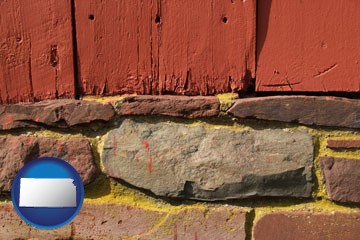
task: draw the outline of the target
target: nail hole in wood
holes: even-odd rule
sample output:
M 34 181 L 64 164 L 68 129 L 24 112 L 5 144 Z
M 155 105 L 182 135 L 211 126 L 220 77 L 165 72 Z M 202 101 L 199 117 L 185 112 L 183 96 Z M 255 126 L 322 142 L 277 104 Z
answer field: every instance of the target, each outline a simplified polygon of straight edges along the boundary
M 89 14 L 88 18 L 90 19 L 88 20 L 94 20 L 95 18 L 96 17 L 92 14 Z
M 160 24 L 161 20 L 160 16 L 156 16 L 155 21 L 156 24 Z
M 227 17 L 223 17 L 222 19 L 223 23 L 227 23 L 228 22 L 228 18 Z

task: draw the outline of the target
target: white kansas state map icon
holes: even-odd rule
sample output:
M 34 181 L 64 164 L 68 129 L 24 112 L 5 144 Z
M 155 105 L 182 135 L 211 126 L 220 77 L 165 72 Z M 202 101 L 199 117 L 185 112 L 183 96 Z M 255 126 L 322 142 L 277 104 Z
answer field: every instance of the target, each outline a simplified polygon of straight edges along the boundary
M 24 207 L 76 207 L 76 186 L 73 184 L 74 180 L 70 178 L 20 178 L 20 192 L 19 207 Z

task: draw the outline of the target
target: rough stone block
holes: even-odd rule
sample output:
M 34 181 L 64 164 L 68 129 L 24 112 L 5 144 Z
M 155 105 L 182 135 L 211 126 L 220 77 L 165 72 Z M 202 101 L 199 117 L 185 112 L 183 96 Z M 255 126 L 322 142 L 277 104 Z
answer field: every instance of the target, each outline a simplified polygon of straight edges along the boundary
M 190 125 L 165 122 L 152 123 L 138 122 L 126 118 L 118 129 L 111 130 L 104 140 L 102 159 L 106 174 L 112 177 L 121 179 L 137 187 L 150 190 L 157 195 L 172 197 L 182 197 L 196 199 L 214 200 L 263 196 L 281 196 L 310 197 L 312 190 L 312 177 L 311 170 L 313 163 L 313 146 L 312 137 L 303 131 L 282 130 L 278 129 L 251 131 L 236 131 L 223 127 L 206 129 L 205 125 Z
M 218 116 L 220 108 L 220 104 L 216 97 L 209 97 L 197 96 L 193 97 L 183 96 L 127 96 L 124 100 L 114 103 L 114 107 L 116 111 L 119 115 L 159 115 L 190 118 L 207 117 Z
M 70 127 L 78 124 L 89 123 L 97 120 L 102 121 L 108 121 L 113 117 L 115 113 L 112 107 L 109 103 L 104 103 L 67 99 L 59 99 L 57 100 L 50 100 L 34 103 L 28 103 L 9 105 L 0 105 L 0 129 L 5 130 L 23 127 L 39 127 L 39 125 L 43 125 L 61 127 Z
M 355 202 L 360 203 L 360 160 L 352 159 L 341 158 L 325 157 L 320 158 L 321 169 L 324 177 L 324 181 L 326 185 L 326 188 L 330 198 L 335 201 L 346 202 Z
M 253 118 L 267 120 L 272 120 L 286 122 L 294 122 L 309 125 L 316 125 L 342 127 L 355 128 L 360 128 L 360 101 L 356 99 L 351 99 L 332 97 L 293 96 L 272 96 L 270 97 L 263 97 L 255 98 L 239 99 L 228 112 L 230 114 L 236 117 L 243 118 Z
M 354 140 L 337 140 L 331 139 L 327 141 L 327 146 L 328 148 L 339 149 L 354 149 L 359 148 L 360 150 L 360 140 L 352 139 Z
M 59 140 L 51 138 L 40 138 L 20 136 L 8 136 L 0 138 L 0 191 L 11 191 L 12 181 L 18 171 L 28 162 L 39 157 L 58 157 L 68 162 L 78 171 L 82 178 L 84 184 L 88 184 L 90 182 L 96 177 L 98 170 L 94 162 L 92 151 L 88 139 L 72 138 L 65 140 Z

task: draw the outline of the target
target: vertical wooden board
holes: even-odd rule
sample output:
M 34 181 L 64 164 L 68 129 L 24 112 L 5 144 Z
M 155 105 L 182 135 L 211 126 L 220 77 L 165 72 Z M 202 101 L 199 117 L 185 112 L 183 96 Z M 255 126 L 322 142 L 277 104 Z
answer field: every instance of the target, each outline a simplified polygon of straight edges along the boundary
M 200 0 L 196 1 L 188 0 L 179 1 L 175 0 L 161 0 L 161 18 L 159 34 L 159 93 L 171 93 L 191 95 L 204 95 L 241 90 L 246 87 L 250 77 L 254 77 L 255 67 L 255 23 L 256 1 L 252 0 L 243 1 L 239 0 L 216 1 L 212 0 Z
M 4 0 L 0 2 L 0 103 L 10 103 L 32 101 L 61 97 L 74 97 L 74 82 L 72 36 L 71 13 L 70 0 L 49 0 L 45 1 L 35 0 Z
M 359 92 L 360 88 L 360 36 L 357 32 L 360 27 L 360 1 L 336 0 L 294 0 L 290 1 L 278 0 L 258 0 L 257 48 L 257 70 L 256 87 L 257 91 L 285 91 L 348 92 Z
M 108 0 L 110 1 L 96 0 L 91 0 L 85 1 L 79 0 L 75 0 L 75 12 L 77 39 L 80 85 L 83 94 L 110 95 L 127 93 L 150 94 L 156 89 L 155 74 L 152 67 L 153 58 L 151 53 L 152 25 L 152 1 L 144 0 L 124 1 Z

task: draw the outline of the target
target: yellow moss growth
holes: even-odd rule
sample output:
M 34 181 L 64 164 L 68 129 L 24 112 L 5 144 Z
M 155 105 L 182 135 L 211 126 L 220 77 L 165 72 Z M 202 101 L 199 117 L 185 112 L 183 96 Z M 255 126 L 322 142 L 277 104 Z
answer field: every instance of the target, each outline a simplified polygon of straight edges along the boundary
M 360 159 L 360 150 L 354 151 L 350 150 L 344 151 L 337 151 L 327 148 L 327 140 L 332 139 L 344 140 L 355 139 L 359 139 L 360 137 L 359 132 L 352 131 L 336 130 L 311 129 L 309 128 L 309 132 L 313 135 L 314 139 L 315 149 L 315 157 L 314 161 L 315 173 L 316 177 L 318 180 L 318 188 L 314 193 L 314 197 L 323 197 L 327 198 L 326 189 L 325 185 L 323 183 L 323 177 L 321 172 L 319 158 L 324 156 L 335 157 L 340 157 L 356 159 Z
M 108 96 L 85 96 L 80 100 L 90 101 L 94 101 L 104 103 L 110 102 L 121 101 L 127 96 L 133 96 L 137 94 L 133 94 L 131 95 L 126 95 Z

